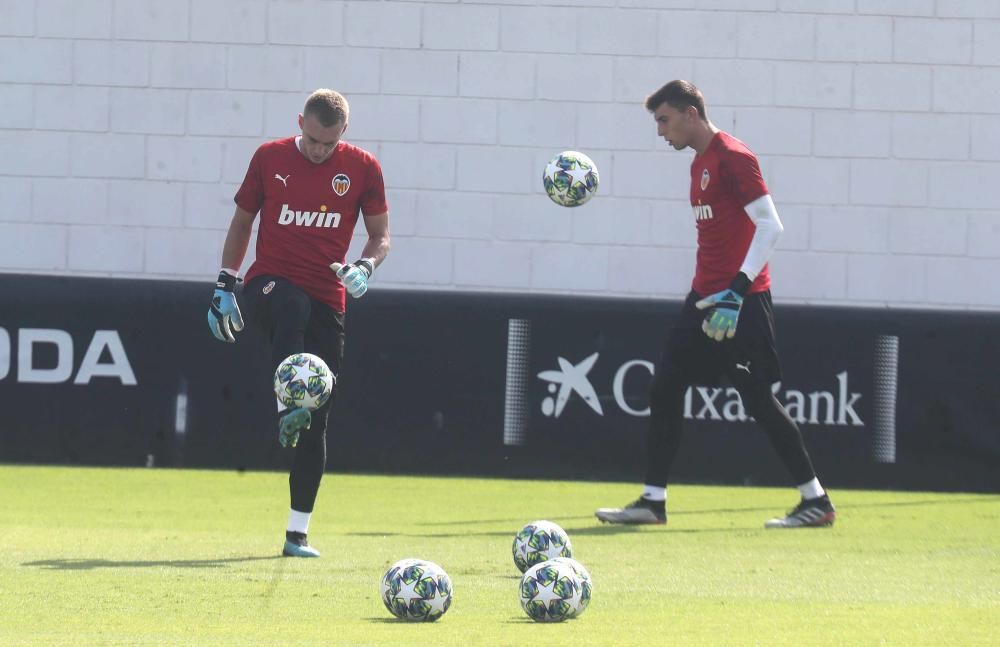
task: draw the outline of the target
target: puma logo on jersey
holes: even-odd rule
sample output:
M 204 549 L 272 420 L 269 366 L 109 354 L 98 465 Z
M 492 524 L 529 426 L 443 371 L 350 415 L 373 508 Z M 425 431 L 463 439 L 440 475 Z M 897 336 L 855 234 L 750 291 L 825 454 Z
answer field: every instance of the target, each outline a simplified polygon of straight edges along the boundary
M 274 179 L 281 181 L 285 187 L 286 189 L 287 187 L 287 181 L 289 177 L 290 179 L 290 174 L 283 177 L 278 174 L 274 174 Z
M 714 216 L 711 205 L 699 205 L 693 206 L 694 215 L 695 215 L 696 221 L 706 220 L 710 220 L 714 218 Z
M 320 211 L 299 211 L 291 210 L 288 204 L 283 204 L 278 220 L 279 225 L 290 225 L 312 227 L 337 228 L 342 214 L 336 212 L 327 212 L 325 205 L 321 206 Z

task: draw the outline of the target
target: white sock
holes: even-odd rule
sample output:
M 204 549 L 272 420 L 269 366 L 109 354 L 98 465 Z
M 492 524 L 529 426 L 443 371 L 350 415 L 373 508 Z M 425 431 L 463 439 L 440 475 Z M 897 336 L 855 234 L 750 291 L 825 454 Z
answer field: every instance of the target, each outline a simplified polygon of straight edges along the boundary
M 290 508 L 290 511 L 287 530 L 291 532 L 298 532 L 304 534 L 308 534 L 308 529 L 311 513 L 301 512 Z
M 813 479 L 806 483 L 797 486 L 803 499 L 812 499 L 824 496 L 825 492 L 819 481 L 815 476 Z
M 648 484 L 644 486 L 644 490 L 641 496 L 645 499 L 652 501 L 666 501 L 666 488 L 649 485 Z

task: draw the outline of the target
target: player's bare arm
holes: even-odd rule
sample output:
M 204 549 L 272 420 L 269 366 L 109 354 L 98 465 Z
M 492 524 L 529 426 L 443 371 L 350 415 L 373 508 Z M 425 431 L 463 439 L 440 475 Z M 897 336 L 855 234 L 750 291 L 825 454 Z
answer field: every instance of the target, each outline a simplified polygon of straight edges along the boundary
M 389 216 L 388 212 L 381 214 L 364 216 L 364 221 L 368 236 L 368 240 L 362 252 L 362 257 L 373 260 L 374 267 L 378 267 L 388 254 L 390 249 Z
M 229 227 L 222 253 L 222 268 L 229 269 L 237 273 L 245 257 L 252 234 L 253 223 L 257 216 L 237 206 Z

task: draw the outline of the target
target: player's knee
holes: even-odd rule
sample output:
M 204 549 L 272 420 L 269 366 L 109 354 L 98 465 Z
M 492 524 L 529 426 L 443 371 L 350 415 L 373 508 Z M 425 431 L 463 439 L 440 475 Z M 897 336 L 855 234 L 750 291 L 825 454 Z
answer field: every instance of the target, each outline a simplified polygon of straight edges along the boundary
M 330 395 L 323 405 L 313 412 L 313 428 L 325 433 L 328 423 L 328 419 L 337 394 L 337 386 L 335 380 Z
M 769 384 L 752 376 L 732 375 L 731 379 L 740 396 L 744 408 L 749 415 L 759 419 L 761 415 L 776 404 Z

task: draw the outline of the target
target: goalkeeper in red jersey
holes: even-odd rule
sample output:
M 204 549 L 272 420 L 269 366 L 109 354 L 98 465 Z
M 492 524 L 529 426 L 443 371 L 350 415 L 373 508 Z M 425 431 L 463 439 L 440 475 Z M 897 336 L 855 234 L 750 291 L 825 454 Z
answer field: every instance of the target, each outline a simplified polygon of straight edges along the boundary
M 220 272 L 208 313 L 209 329 L 218 340 L 233 343 L 245 322 L 236 297 L 239 270 L 247 251 L 254 222 L 260 214 L 255 259 L 249 268 L 239 300 L 246 312 L 246 322 L 259 328 L 270 343 L 272 368 L 292 353 L 309 352 L 323 359 L 335 375 L 339 373 L 344 344 L 345 293 L 357 298 L 366 293 L 369 278 L 389 252 L 388 208 L 380 165 L 372 154 L 341 139 L 348 125 L 349 105 L 344 96 L 332 90 L 320 89 L 311 94 L 297 120 L 302 134 L 262 144 L 253 155 L 243 182 L 235 196 L 236 209 L 223 248 Z M 320 553 L 307 542 L 308 527 L 326 462 L 326 431 L 329 412 L 336 393 L 336 384 L 329 400 L 315 411 L 278 405 L 278 434 L 280 445 L 295 449 L 289 478 L 290 508 L 283 555 L 299 557 L 318 557 Z M 349 264 L 345 259 L 355 226 L 361 217 L 369 236 L 359 259 Z
M 771 385 L 781 379 L 776 349 L 768 261 L 783 228 L 754 154 L 742 142 L 714 126 L 708 118 L 702 93 L 690 82 L 675 79 L 649 96 L 644 104 L 656 121 L 658 135 L 677 151 L 690 147 L 696 154 L 691 165 L 690 199 L 697 229 L 696 267 L 691 291 L 668 334 L 651 390 L 645 486 L 640 498 L 623 508 L 599 508 L 594 515 L 603 522 L 626 524 L 666 524 L 667 485 L 682 435 L 683 399 L 690 385 L 714 385 L 724 376 L 736 387 L 746 410 L 766 434 L 798 488 L 801 502 L 785 516 L 766 521 L 767 528 L 794 528 L 832 525 L 837 515 L 815 472 L 798 427 L 773 395 Z

